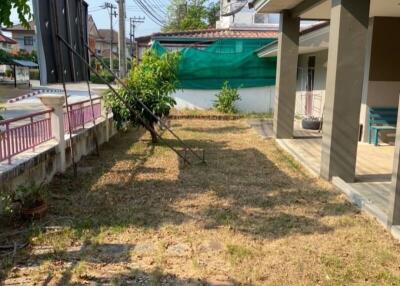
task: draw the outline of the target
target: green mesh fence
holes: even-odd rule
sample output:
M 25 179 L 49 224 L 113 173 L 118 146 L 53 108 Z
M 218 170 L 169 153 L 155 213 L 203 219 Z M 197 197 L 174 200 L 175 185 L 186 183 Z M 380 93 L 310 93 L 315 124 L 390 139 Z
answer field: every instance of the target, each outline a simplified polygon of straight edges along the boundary
M 258 87 L 275 85 L 276 67 L 276 58 L 259 58 L 255 51 L 276 39 L 223 39 L 215 42 L 204 49 L 191 47 L 182 49 L 178 76 L 180 83 L 180 88 L 191 89 L 220 89 L 224 82 L 228 81 L 231 87 L 239 88 Z M 159 43 L 155 42 L 152 47 L 160 54 L 165 53 L 166 49 Z

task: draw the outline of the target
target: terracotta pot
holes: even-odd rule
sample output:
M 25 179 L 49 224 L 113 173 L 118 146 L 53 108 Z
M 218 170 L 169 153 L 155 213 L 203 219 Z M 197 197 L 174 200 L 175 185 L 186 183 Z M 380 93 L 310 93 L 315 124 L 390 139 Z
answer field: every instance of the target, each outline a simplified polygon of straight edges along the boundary
M 40 202 L 36 207 L 30 208 L 25 208 L 23 207 L 21 211 L 22 217 L 25 219 L 30 219 L 28 220 L 35 219 L 40 219 L 44 217 L 47 213 L 48 208 L 48 204 L 44 201 L 40 201 Z

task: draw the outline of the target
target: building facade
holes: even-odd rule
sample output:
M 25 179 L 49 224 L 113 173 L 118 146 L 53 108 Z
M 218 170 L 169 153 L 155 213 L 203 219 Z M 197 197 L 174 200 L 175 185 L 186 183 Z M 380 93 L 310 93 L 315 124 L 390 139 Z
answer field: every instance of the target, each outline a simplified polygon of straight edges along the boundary
M 22 50 L 27 52 L 30 53 L 33 51 L 37 51 L 37 47 L 36 36 L 34 20 L 29 22 L 29 27 L 27 28 L 21 25 L 22 24 L 15 25 L 12 27 L 3 29 L 3 30 L 11 33 L 12 37 L 13 40 L 17 42 L 17 44 L 13 47 L 13 51 L 17 51 Z
M 319 140 L 308 140 L 317 143 L 309 148 L 320 150 L 318 175 L 331 181 L 346 194 L 350 200 L 375 217 L 397 237 L 400 238 L 400 120 L 398 113 L 400 86 L 400 42 L 397 36 L 400 26 L 400 5 L 394 0 L 257 0 L 252 4 L 259 13 L 281 13 L 280 26 L 277 47 L 277 77 L 273 127 L 274 135 L 278 142 L 303 140 L 294 136 L 296 100 L 298 88 L 299 67 L 305 67 L 316 72 L 316 66 L 322 67 L 319 73 L 325 76 L 319 79 L 325 94 L 322 116 L 323 120 L 322 135 Z M 365 143 L 359 143 L 369 134 L 366 129 L 373 130 L 375 137 L 382 135 L 380 130 L 392 131 L 396 145 L 387 151 L 392 154 L 381 164 L 389 166 L 389 172 L 381 173 L 376 167 L 383 155 L 381 147 L 368 148 L 368 157 L 360 158 L 360 151 L 365 149 Z M 301 35 L 300 20 L 325 19 L 329 24 L 327 31 L 328 40 L 322 35 L 327 32 L 322 29 L 311 37 Z M 310 149 L 305 153 L 297 153 L 297 157 L 306 165 L 309 160 Z M 358 173 L 360 164 L 367 166 L 363 174 Z M 320 48 L 326 44 L 326 49 L 312 51 L 313 48 Z M 311 50 L 302 54 L 307 49 Z

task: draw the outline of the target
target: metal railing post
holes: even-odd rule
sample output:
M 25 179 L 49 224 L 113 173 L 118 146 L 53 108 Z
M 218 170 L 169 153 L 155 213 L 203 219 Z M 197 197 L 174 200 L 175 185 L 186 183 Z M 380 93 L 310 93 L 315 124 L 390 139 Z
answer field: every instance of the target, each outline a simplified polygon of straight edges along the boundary
M 8 164 L 11 164 L 11 149 L 10 134 L 9 123 L 6 123 L 6 131 L 7 143 L 8 159 Z

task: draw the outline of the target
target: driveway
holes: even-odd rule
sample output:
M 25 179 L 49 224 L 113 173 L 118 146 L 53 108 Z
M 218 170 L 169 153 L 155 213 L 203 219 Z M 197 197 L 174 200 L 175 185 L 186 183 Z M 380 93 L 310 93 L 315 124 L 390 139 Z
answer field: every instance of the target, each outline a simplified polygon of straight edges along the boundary
M 6 119 L 14 118 L 35 112 L 41 111 L 47 109 L 36 96 L 18 101 L 11 103 L 5 103 L 4 105 L 6 109 L 5 111 L 1 111 L 1 115 Z M 70 104 L 73 103 L 89 99 L 89 95 L 86 83 L 78 83 L 74 84 L 67 84 L 67 92 Z M 58 89 L 62 92 L 62 85 L 57 84 L 55 85 L 40 86 L 39 81 L 32 81 L 32 90 L 25 89 L 22 93 L 20 89 L 15 94 L 15 96 L 18 96 L 29 93 L 31 91 L 41 89 Z M 96 97 L 102 95 L 108 88 L 106 85 L 94 84 L 90 84 L 92 96 Z

